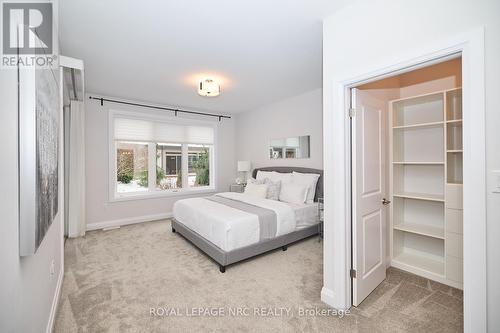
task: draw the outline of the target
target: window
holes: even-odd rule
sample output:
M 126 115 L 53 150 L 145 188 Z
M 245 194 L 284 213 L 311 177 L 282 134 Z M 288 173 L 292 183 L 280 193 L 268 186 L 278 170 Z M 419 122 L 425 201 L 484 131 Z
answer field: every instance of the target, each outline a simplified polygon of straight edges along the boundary
M 112 186 L 115 198 L 119 198 L 142 195 L 158 195 L 181 192 L 207 190 L 214 190 L 214 127 L 209 126 L 187 125 L 159 120 L 139 119 L 127 118 L 123 116 L 115 116 L 111 121 L 114 139 L 112 151 L 114 162 Z
M 177 189 L 182 188 L 182 144 L 166 144 L 160 143 L 156 145 L 157 172 L 156 179 L 156 190 L 162 190 Z
M 117 192 L 121 193 L 140 192 L 148 190 L 148 143 L 135 143 L 118 141 L 116 144 L 116 166 Z
M 197 145 L 189 144 L 188 147 L 188 183 L 190 187 L 198 187 L 209 186 L 210 182 L 210 162 L 211 150 L 210 146 L 202 145 Z

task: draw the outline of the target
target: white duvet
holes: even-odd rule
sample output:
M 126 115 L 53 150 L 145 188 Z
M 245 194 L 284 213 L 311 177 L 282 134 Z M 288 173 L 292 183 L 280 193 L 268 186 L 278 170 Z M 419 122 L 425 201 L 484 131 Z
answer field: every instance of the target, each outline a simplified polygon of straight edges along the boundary
M 175 219 L 225 251 L 229 251 L 259 242 L 259 237 L 260 233 L 258 216 L 254 214 L 249 213 L 215 202 L 202 198 L 191 198 L 177 201 L 174 205 L 173 210 L 173 215 Z M 218 196 L 240 201 L 253 205 L 272 210 L 277 214 L 277 236 L 283 235 L 295 231 L 296 225 L 295 212 L 289 204 L 275 200 L 263 199 L 239 193 L 227 192 L 229 193 L 219 193 Z

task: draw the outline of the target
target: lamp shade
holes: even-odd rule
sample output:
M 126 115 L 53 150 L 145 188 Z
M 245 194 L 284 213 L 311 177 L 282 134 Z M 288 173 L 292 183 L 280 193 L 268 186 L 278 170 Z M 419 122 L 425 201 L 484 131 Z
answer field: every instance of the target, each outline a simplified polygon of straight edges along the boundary
M 251 170 L 251 162 L 249 161 L 238 161 L 238 172 L 247 172 Z

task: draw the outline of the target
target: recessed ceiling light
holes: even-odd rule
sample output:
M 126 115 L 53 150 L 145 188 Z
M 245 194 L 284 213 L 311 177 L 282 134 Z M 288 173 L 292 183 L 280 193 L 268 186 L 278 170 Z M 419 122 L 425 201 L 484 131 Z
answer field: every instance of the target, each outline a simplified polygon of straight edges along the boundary
M 212 79 L 207 78 L 199 82 L 198 89 L 198 94 L 202 96 L 210 97 L 214 97 L 219 95 L 220 93 L 220 84 Z

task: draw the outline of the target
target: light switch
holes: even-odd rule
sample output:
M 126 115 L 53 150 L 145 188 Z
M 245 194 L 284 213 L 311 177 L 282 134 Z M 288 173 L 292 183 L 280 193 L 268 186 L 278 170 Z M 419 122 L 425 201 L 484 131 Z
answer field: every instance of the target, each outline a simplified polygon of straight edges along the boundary
M 500 193 L 500 170 L 494 170 L 490 172 L 492 173 L 491 177 L 491 191 L 494 193 Z

